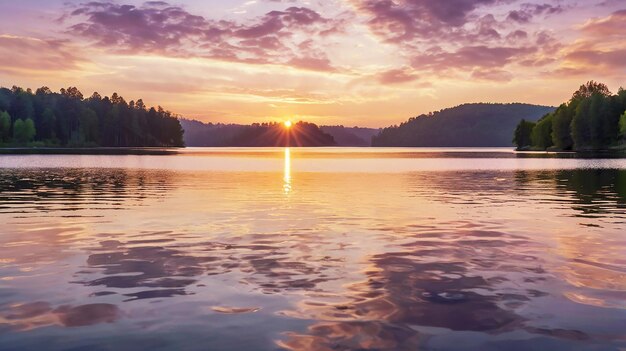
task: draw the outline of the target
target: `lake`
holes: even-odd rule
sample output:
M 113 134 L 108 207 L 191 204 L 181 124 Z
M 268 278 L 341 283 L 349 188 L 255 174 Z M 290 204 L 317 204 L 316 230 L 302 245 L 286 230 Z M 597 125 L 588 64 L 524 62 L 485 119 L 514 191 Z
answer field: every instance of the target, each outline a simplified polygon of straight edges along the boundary
M 169 155 L 0 155 L 0 350 L 277 350 L 624 350 L 626 346 L 626 158 L 581 158 L 571 154 L 518 154 L 509 149 L 360 149 L 356 148 L 288 149 L 189 149 Z

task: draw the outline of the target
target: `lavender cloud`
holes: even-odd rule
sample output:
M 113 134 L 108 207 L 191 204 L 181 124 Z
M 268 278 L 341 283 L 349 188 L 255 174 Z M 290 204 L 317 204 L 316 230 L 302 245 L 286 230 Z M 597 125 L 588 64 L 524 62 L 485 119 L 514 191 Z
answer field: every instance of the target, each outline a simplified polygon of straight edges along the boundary
M 93 45 L 124 53 L 155 53 L 172 56 L 194 56 L 252 63 L 267 63 L 284 64 L 317 70 L 334 70 L 329 61 L 320 49 L 307 51 L 308 56 L 296 49 L 300 43 L 296 37 L 320 35 L 326 35 L 335 29 L 336 25 L 333 20 L 325 18 L 315 11 L 304 7 L 290 7 L 282 11 L 272 11 L 249 23 L 239 23 L 232 21 L 216 21 L 192 14 L 180 7 L 161 1 L 149 1 L 140 6 L 124 5 L 106 2 L 89 2 L 72 11 L 68 17 L 78 21 L 69 27 L 69 34 L 90 40 Z
M 504 80 L 510 78 L 509 74 L 503 74 L 505 66 L 522 61 L 533 61 L 536 65 L 549 62 L 541 58 L 549 52 L 554 52 L 558 44 L 530 24 L 538 16 L 546 16 L 558 14 L 566 10 L 558 3 L 521 3 L 515 0 L 464 0 L 442 1 L 416 0 L 350 0 L 358 12 L 365 17 L 369 30 L 384 42 L 398 46 L 401 53 L 416 71 L 447 72 L 456 70 L 460 72 L 474 72 L 471 76 L 482 79 Z M 489 71 L 484 69 L 490 67 Z

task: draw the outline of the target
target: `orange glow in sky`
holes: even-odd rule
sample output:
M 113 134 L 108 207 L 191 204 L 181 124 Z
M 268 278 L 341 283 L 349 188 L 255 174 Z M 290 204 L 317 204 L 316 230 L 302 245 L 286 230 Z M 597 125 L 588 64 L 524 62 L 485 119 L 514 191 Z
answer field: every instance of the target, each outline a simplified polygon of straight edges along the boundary
M 606 83 L 615 93 L 626 74 L 624 30 L 626 26 L 626 6 L 623 1 L 592 0 L 575 2 L 551 0 L 476 1 L 396 0 L 383 6 L 372 0 L 272 1 L 225 0 L 221 1 L 175 0 L 166 2 L 126 0 L 99 3 L 74 0 L 4 1 L 0 3 L 0 86 L 10 87 L 14 85 L 35 89 L 46 85 L 54 91 L 76 85 L 86 97 L 96 91 L 109 96 L 115 91 L 128 101 L 142 98 L 148 106 L 160 105 L 179 115 L 208 122 L 241 123 L 283 121 L 290 117 L 323 125 L 334 124 L 380 127 L 395 124 L 417 115 L 465 103 L 478 102 L 522 102 L 556 106 L 566 100 L 579 85 L 591 79 Z

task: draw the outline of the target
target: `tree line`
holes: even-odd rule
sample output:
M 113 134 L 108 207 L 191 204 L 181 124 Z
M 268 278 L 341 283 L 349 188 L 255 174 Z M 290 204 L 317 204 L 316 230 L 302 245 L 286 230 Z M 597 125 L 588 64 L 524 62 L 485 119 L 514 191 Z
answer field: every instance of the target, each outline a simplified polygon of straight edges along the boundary
M 146 107 L 142 99 L 128 102 L 116 93 L 109 97 L 103 97 L 95 91 L 88 99 L 74 86 L 56 93 L 45 86 L 34 91 L 14 86 L 12 89 L 0 88 L 0 146 L 78 147 L 184 147 L 182 128 L 177 117 L 160 107 Z
M 265 123 L 254 123 L 250 125 L 204 123 L 193 120 L 181 119 L 181 124 L 185 131 L 186 144 L 190 146 L 215 147 L 306 147 L 337 146 L 333 136 L 325 132 L 315 124 L 301 121 L 293 124 L 290 128 L 286 128 L 284 124 L 275 122 Z
M 519 150 L 572 150 L 579 151 L 608 149 L 626 143 L 626 90 L 620 88 L 617 94 L 613 95 L 605 84 L 590 81 L 580 87 L 573 95 L 569 101 L 561 105 L 553 112 L 547 114 L 536 122 L 529 121 L 522 119 L 515 129 L 513 141 Z

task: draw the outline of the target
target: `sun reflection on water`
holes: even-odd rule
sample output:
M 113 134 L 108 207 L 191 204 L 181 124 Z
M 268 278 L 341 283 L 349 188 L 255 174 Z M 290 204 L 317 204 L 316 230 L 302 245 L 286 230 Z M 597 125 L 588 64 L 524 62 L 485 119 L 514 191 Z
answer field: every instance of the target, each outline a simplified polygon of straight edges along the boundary
M 289 194 L 290 193 L 292 189 L 291 180 L 291 157 L 290 148 L 285 148 L 284 163 L 283 189 L 285 194 Z

